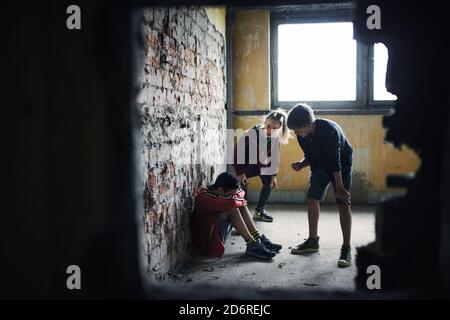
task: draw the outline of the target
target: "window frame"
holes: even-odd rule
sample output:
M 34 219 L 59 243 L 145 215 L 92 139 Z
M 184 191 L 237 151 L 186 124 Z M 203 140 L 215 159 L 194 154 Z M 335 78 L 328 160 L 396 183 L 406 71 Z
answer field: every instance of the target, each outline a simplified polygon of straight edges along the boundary
M 288 10 L 272 10 L 270 13 L 270 68 L 271 90 L 271 109 L 280 108 L 288 110 L 298 103 L 306 103 L 311 105 L 314 109 L 320 113 L 343 114 L 362 114 L 366 113 L 385 114 L 390 113 L 396 100 L 377 101 L 373 99 L 374 75 L 374 49 L 373 45 L 367 45 L 358 41 L 356 43 L 356 100 L 350 101 L 278 101 L 278 26 L 283 24 L 306 23 L 318 23 L 349 22 L 353 23 L 352 13 L 352 9 L 350 5 L 340 4 L 330 8 L 324 7 L 313 7 L 306 5 L 293 7 Z

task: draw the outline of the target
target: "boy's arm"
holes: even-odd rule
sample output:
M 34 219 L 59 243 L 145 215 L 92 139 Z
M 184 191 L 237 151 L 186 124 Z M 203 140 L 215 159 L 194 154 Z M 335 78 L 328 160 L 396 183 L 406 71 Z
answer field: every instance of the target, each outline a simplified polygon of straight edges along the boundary
M 304 159 L 300 161 L 301 168 L 304 168 L 310 165 L 310 164 L 307 158 L 304 158 Z
M 203 205 L 209 209 L 207 210 L 214 211 L 219 211 L 221 212 L 230 210 L 234 208 L 238 208 L 247 205 L 247 201 L 244 199 L 236 196 L 230 197 L 225 197 L 208 193 L 203 194 L 204 200 Z
M 298 171 L 310 165 L 309 160 L 308 162 L 307 158 L 304 158 L 303 160 L 296 162 L 292 164 L 292 168 L 297 171 Z
M 350 193 L 344 188 L 341 171 L 342 167 L 341 162 L 341 145 L 338 132 L 334 129 L 329 136 L 328 153 L 328 158 L 330 165 L 334 178 L 336 190 L 336 197 L 342 199 L 345 203 L 349 204 L 350 198 Z
M 343 185 L 342 176 L 341 171 L 335 171 L 337 172 L 333 172 L 334 180 L 335 180 L 336 190 L 339 191 L 345 190 L 344 186 Z
M 329 164 L 330 168 L 333 173 L 340 172 L 342 168 L 341 163 L 341 145 L 338 132 L 334 129 L 329 135 L 327 138 L 328 143 L 327 148 L 327 157 Z M 336 183 L 338 182 L 335 179 Z
M 347 204 L 349 204 L 350 200 L 350 193 L 344 188 L 343 184 L 341 171 L 335 171 L 337 172 L 333 172 L 336 188 L 336 196 L 337 198 L 341 198 Z

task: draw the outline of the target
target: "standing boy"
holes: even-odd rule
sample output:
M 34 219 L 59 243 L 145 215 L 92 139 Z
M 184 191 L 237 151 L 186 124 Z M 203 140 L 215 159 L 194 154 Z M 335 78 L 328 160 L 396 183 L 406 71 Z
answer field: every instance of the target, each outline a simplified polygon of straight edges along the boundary
M 353 149 L 340 126 L 331 120 L 315 118 L 313 111 L 308 105 L 298 104 L 290 111 L 287 122 L 289 129 L 294 130 L 299 144 L 304 153 L 304 159 L 292 164 L 293 170 L 298 171 L 310 165 L 311 173 L 309 181 L 307 195 L 308 209 L 309 236 L 306 241 L 291 250 L 291 254 L 301 254 L 307 252 L 317 252 L 319 248 L 318 223 L 320 207 L 320 201 L 324 200 L 329 183 L 331 182 L 335 191 L 336 202 L 339 209 L 341 229 L 343 236 L 343 242 L 338 262 L 338 267 L 348 267 L 351 263 L 351 248 L 350 244 L 351 228 L 350 191 L 352 177 L 351 173 Z

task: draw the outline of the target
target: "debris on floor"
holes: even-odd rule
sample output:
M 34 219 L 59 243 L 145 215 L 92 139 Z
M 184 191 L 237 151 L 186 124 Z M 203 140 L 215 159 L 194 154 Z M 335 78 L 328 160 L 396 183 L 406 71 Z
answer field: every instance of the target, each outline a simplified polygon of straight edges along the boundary
M 215 270 L 216 269 L 212 266 L 204 269 L 202 270 L 206 272 L 211 272 Z
M 225 244 L 225 252 L 223 258 L 206 258 L 202 256 L 196 257 L 179 272 L 184 276 L 175 277 L 174 281 L 181 282 L 186 286 L 197 285 L 204 283 L 222 286 L 239 286 L 259 288 L 300 288 L 304 290 L 354 290 L 356 269 L 355 262 L 347 269 L 339 269 L 336 264 L 342 238 L 336 206 L 322 206 L 321 211 L 320 229 L 321 233 L 321 245 L 320 252 L 302 255 L 292 255 L 288 249 L 281 250 L 276 256 L 269 260 L 250 259 L 243 253 L 242 246 L 237 240 L 233 239 Z M 258 230 L 266 235 L 276 243 L 286 244 L 285 248 L 297 241 L 297 233 L 303 235 L 308 233 L 307 206 L 287 205 L 272 205 L 271 209 L 277 216 L 277 220 L 271 224 L 258 223 Z M 352 243 L 354 247 L 367 244 L 375 239 L 374 207 L 364 206 L 366 207 L 353 207 Z M 295 246 L 291 245 L 290 249 Z
M 318 286 L 318 284 L 312 283 L 304 283 L 305 286 L 309 286 L 313 287 Z

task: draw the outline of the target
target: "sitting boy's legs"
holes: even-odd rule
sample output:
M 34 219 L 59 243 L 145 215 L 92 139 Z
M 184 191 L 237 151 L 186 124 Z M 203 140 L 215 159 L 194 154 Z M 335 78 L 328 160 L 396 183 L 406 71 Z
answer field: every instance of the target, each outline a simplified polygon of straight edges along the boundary
M 260 235 L 256 228 L 256 227 L 247 206 L 244 206 L 239 208 L 241 214 L 245 223 L 251 234 L 255 240 L 258 240 L 263 243 L 266 247 L 268 249 L 277 253 L 281 250 L 282 246 L 278 244 L 272 243 L 264 234 Z
M 230 221 L 233 226 L 239 234 L 243 237 L 246 242 L 247 242 L 254 239 L 253 238 L 247 226 L 242 217 L 238 208 L 234 208 L 230 210 L 225 212 L 220 213 L 221 218 Z
M 249 211 L 248 206 L 243 206 L 239 208 L 240 213 L 243 219 L 245 224 L 250 232 L 250 233 L 254 233 L 256 231 L 256 227 L 254 222 Z
M 220 213 L 220 218 L 229 220 L 238 233 L 243 237 L 246 242 L 247 247 L 246 250 L 246 255 L 254 256 L 263 259 L 270 259 L 276 255 L 276 253 L 267 249 L 260 241 L 256 241 L 246 224 L 241 213 L 240 209 L 234 208 L 228 211 Z M 258 234 L 254 225 L 249 225 L 253 232 L 253 234 Z

